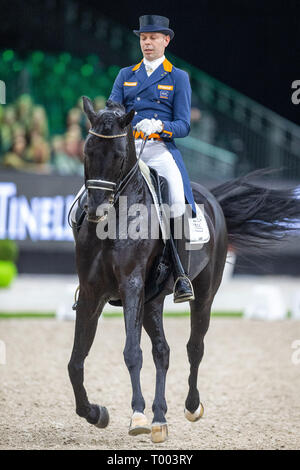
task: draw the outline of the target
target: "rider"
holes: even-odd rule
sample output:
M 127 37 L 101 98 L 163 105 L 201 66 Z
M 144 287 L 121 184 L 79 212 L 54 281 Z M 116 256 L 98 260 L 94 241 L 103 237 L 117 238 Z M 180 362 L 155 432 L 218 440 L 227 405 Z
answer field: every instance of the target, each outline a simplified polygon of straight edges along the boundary
M 148 141 L 140 158 L 151 167 L 157 170 L 158 174 L 166 178 L 168 182 L 171 211 L 171 217 L 178 218 L 184 214 L 186 199 L 195 214 L 196 210 L 190 183 L 181 154 L 175 144 L 173 139 L 187 136 L 190 130 L 191 90 L 188 74 L 184 71 L 173 66 L 164 56 L 165 49 L 174 36 L 173 30 L 169 28 L 169 19 L 165 17 L 156 15 L 144 15 L 139 18 L 139 30 L 133 31 L 140 39 L 140 44 L 143 58 L 138 64 L 121 69 L 115 81 L 109 99 L 123 104 L 127 111 L 134 109 L 135 113 L 132 123 L 136 130 L 135 135 L 136 150 L 138 155 L 144 137 L 148 136 Z M 188 270 L 187 261 L 189 253 L 184 249 L 183 240 L 177 239 L 176 244 L 178 249 L 181 242 L 180 260 L 178 256 L 174 259 L 176 278 L 174 289 L 174 302 L 180 302 L 194 299 L 192 284 L 186 274 Z M 175 268 L 177 263 L 181 264 L 181 271 Z

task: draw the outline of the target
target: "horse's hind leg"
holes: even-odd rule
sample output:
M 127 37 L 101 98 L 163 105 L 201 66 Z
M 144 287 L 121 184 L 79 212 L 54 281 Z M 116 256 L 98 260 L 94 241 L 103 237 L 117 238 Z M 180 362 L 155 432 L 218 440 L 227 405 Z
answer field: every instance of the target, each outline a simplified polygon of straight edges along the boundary
M 80 416 L 85 418 L 90 423 L 102 428 L 107 426 L 109 420 L 109 416 L 106 408 L 94 404 L 90 404 L 83 384 L 84 376 L 84 361 L 88 354 L 95 336 L 99 315 L 97 311 L 97 301 L 93 302 L 86 300 L 83 294 L 80 294 L 76 313 L 76 318 L 74 344 L 70 361 L 68 365 L 69 374 L 75 395 L 76 407 L 76 413 Z
M 195 300 L 190 302 L 191 308 L 191 331 L 189 340 L 187 344 L 187 350 L 190 367 L 190 373 L 188 382 L 189 386 L 189 390 L 185 405 L 185 415 L 188 420 L 192 421 L 196 421 L 202 417 L 204 410 L 203 406 L 200 402 L 200 395 L 197 387 L 198 371 L 204 352 L 204 338 L 209 326 L 212 302 L 214 297 L 211 284 L 211 265 L 209 264 L 199 275 L 193 282 L 195 295 Z
M 154 301 L 147 303 L 144 308 L 144 314 L 143 325 L 151 340 L 152 344 L 152 352 L 154 361 L 156 368 L 156 381 L 155 396 L 152 408 L 154 414 L 152 423 L 151 436 L 153 442 L 163 442 L 167 438 L 168 432 L 165 415 L 167 411 L 167 406 L 165 398 L 165 392 L 166 376 L 169 365 L 169 348 L 164 334 L 162 313 L 163 311 L 163 298 L 159 298 Z

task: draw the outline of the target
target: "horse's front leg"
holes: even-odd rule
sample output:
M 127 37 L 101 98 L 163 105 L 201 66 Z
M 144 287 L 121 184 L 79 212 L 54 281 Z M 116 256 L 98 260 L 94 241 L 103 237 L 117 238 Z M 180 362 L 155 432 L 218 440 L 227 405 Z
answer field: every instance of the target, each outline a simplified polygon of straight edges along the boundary
M 126 334 L 126 341 L 124 351 L 124 359 L 129 372 L 132 386 L 132 400 L 131 404 L 133 412 L 129 430 L 129 435 L 135 435 L 143 433 L 150 433 L 150 428 L 144 414 L 145 404 L 141 389 L 140 378 L 140 373 L 142 366 L 142 351 L 140 346 L 143 317 L 144 303 L 144 283 L 142 277 L 136 274 L 131 274 L 121 285 L 120 292 L 121 292 L 124 314 Z
M 101 428 L 106 427 L 109 420 L 109 416 L 106 408 L 90 403 L 87 396 L 86 391 L 83 385 L 84 377 L 84 361 L 88 354 L 95 336 L 99 315 L 104 305 L 98 305 L 99 299 L 94 298 L 92 294 L 88 295 L 81 287 L 76 312 L 76 318 L 74 344 L 71 357 L 68 366 L 69 374 L 74 392 L 76 404 L 76 413 L 80 416 L 85 418 L 89 423 Z
M 166 376 L 169 365 L 169 354 L 170 350 L 165 337 L 163 326 L 163 309 L 164 299 L 162 295 L 161 297 L 147 303 L 145 306 L 143 325 L 151 340 L 152 344 L 152 352 L 154 361 L 156 368 L 156 381 L 155 396 L 152 408 L 154 414 L 151 429 L 151 440 L 156 443 L 165 441 L 168 435 L 168 430 L 166 418 L 167 406 L 165 395 Z

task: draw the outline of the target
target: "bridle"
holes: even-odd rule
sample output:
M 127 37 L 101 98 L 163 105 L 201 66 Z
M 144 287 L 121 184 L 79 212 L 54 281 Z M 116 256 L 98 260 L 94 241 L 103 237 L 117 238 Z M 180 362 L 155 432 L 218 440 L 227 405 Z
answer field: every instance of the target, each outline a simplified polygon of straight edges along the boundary
M 141 147 L 139 155 L 135 164 L 131 169 L 126 175 L 118 184 L 114 182 L 109 181 L 100 179 L 92 179 L 86 180 L 85 185 L 86 189 L 94 189 L 108 191 L 113 192 L 112 205 L 116 203 L 119 197 L 132 178 L 135 173 L 137 169 L 139 164 L 139 160 L 143 151 L 148 138 L 148 135 L 143 141 L 142 147 Z M 122 134 L 108 135 L 99 134 L 89 128 L 89 133 L 100 138 L 108 139 L 119 138 L 127 136 L 127 133 Z
M 102 190 L 111 192 L 110 204 L 113 206 L 117 201 L 124 190 L 134 175 L 137 170 L 139 165 L 139 161 L 143 151 L 146 143 L 149 137 L 147 136 L 143 141 L 137 160 L 135 164 L 127 174 L 120 182 L 119 184 L 110 181 L 99 179 L 91 179 L 85 181 L 85 185 L 86 189 L 91 189 Z M 89 129 L 88 133 L 100 138 L 109 139 L 125 137 L 127 136 L 127 133 L 112 135 L 105 135 L 97 133 L 91 129 Z M 72 225 L 70 222 L 70 217 L 72 210 L 78 200 L 80 208 L 80 200 L 82 196 L 81 192 L 78 197 L 74 200 L 69 210 L 68 217 L 68 223 L 72 229 Z
M 127 133 L 114 135 L 105 135 L 99 134 L 95 132 L 91 129 L 89 129 L 88 133 L 89 133 L 98 137 L 110 139 L 114 138 L 123 137 L 127 135 Z
M 114 182 L 98 179 L 90 179 L 85 182 L 86 189 L 95 189 L 109 191 L 113 192 L 116 188 L 117 184 Z M 88 133 L 98 137 L 100 138 L 109 139 L 118 138 L 127 136 L 127 133 L 122 134 L 110 135 L 105 135 L 97 133 L 91 129 L 89 129 Z

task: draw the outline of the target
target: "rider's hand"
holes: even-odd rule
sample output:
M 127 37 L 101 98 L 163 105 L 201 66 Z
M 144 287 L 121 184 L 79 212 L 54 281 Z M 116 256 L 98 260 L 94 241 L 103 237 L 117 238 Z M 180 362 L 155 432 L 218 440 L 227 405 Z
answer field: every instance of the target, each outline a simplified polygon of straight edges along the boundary
M 145 119 L 136 124 L 136 128 L 138 132 L 143 132 L 144 135 L 148 136 L 154 133 L 158 133 L 162 132 L 163 128 L 163 123 L 159 120 L 151 119 Z

